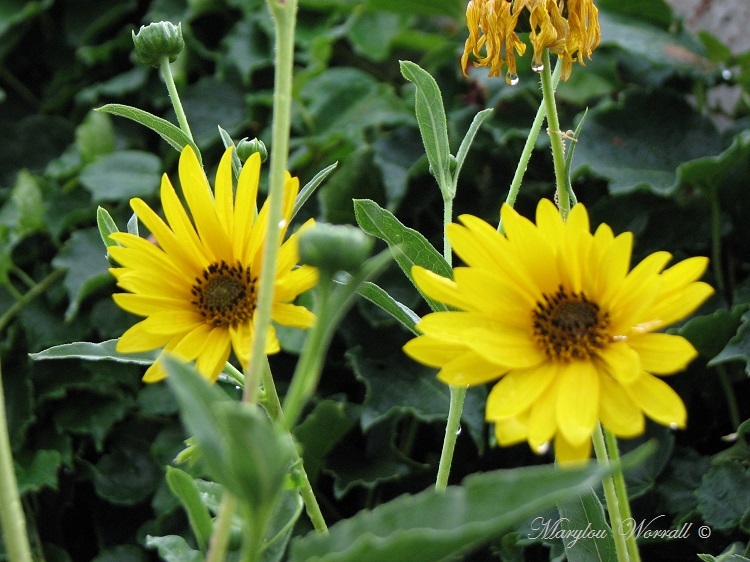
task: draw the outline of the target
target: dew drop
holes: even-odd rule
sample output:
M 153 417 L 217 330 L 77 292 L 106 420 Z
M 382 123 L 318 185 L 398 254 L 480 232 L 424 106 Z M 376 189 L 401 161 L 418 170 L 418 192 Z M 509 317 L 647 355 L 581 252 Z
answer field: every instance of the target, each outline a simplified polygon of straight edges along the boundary
M 533 62 L 531 67 L 534 72 L 539 73 L 543 71 L 544 69 L 544 64 L 540 62 Z
M 544 454 L 549 450 L 550 444 L 549 442 L 545 442 L 535 448 L 535 452 L 540 455 Z
M 518 85 L 519 79 L 518 75 L 508 72 L 506 75 L 505 80 L 506 78 L 506 83 L 512 86 Z
M 287 222 L 286 219 L 281 219 L 279 223 L 279 228 L 283 228 L 287 226 Z
M 461 434 L 462 430 L 462 427 L 459 425 L 456 431 L 456 434 L 457 436 Z
M 679 429 L 678 423 L 672 422 L 669 424 L 669 428 L 673 430 L 675 430 Z
M 721 75 L 724 80 L 729 80 L 731 79 L 733 75 L 732 71 L 728 69 L 724 69 L 723 71 L 722 69 Z

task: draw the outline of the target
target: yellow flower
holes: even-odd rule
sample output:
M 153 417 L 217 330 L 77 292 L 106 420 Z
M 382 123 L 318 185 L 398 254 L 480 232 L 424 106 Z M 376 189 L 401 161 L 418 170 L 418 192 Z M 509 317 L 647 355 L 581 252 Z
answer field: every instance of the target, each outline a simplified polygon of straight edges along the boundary
M 490 68 L 490 76 L 500 76 L 503 68 L 507 66 L 506 81 L 513 85 L 517 80 L 516 54 L 523 56 L 527 47 L 519 38 L 515 31 L 522 12 L 527 9 L 530 28 L 530 41 L 533 47 L 532 68 L 539 71 L 543 66 L 543 52 L 545 48 L 558 55 L 563 61 L 562 81 L 566 81 L 572 70 L 572 63 L 577 61 L 584 65 L 584 57 L 591 59 L 591 54 L 600 42 L 600 29 L 598 21 L 598 11 L 591 0 L 469 0 L 466 13 L 469 36 L 466 42 L 462 59 L 462 68 L 465 75 L 470 53 L 476 57 L 475 66 L 486 66 Z
M 557 459 L 563 463 L 584 460 L 590 456 L 591 436 L 598 420 L 616 436 L 633 437 L 644 432 L 644 414 L 658 423 L 672 427 L 685 427 L 687 413 L 679 396 L 659 377 L 683 370 L 696 355 L 694 347 L 681 336 L 654 332 L 692 313 L 713 291 L 709 285 L 698 281 L 709 263 L 704 257 L 689 258 L 663 270 L 672 256 L 666 252 L 652 253 L 629 272 L 633 236 L 628 232 L 615 236 L 604 223 L 591 235 L 587 211 L 582 204 L 575 205 L 564 223 L 552 202 L 542 199 L 537 208 L 536 225 L 505 204 L 501 212 L 506 237 L 480 219 L 466 214 L 448 228 L 449 240 L 467 267 L 455 267 L 453 281 L 416 266 L 412 271 L 416 283 L 425 294 L 458 310 L 428 314 L 416 325 L 423 334 L 405 344 L 404 351 L 417 361 L 440 369 L 437 378 L 451 385 L 476 385 L 499 379 L 487 398 L 486 420 L 494 422 L 499 444 L 506 445 L 527 441 L 534 451 L 543 452 L 553 440 Z
M 231 164 L 231 148 L 224 153 L 216 174 L 215 191 L 211 190 L 194 152 L 188 145 L 182 152 L 179 163 L 180 184 L 190 215 L 186 210 L 166 175 L 161 180 L 161 200 L 166 218 L 166 223 L 140 198 L 131 199 L 131 206 L 141 222 L 148 228 L 158 245 L 129 233 L 114 233 L 110 237 L 121 245 L 109 247 L 110 254 L 122 267 L 110 269 L 119 287 L 129 292 L 114 294 L 114 300 L 122 309 L 146 318 L 126 331 L 118 341 L 117 350 L 126 354 L 161 348 L 186 360 L 196 360 L 196 367 L 209 381 L 217 378 L 232 350 L 243 366 L 247 366 L 253 335 L 253 321 L 268 214 L 267 204 L 255 215 L 260 169 L 260 155 L 254 153 L 242 168 L 234 195 Z M 304 307 L 292 304 L 293 299 L 317 283 L 317 269 L 306 266 L 297 267 L 297 235 L 293 234 L 280 246 L 276 268 L 272 318 L 277 324 L 306 328 L 314 322 L 314 315 Z M 299 187 L 298 179 L 287 176 L 284 191 L 284 218 L 281 239 L 286 230 Z M 158 359 L 143 376 L 145 382 L 154 382 L 167 376 Z M 272 326 L 268 334 L 267 353 L 278 352 L 279 344 Z

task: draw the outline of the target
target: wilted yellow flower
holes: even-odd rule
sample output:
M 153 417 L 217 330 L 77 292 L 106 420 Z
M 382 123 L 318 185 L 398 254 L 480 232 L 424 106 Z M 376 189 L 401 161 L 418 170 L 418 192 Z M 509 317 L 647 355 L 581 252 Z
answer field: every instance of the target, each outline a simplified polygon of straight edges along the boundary
M 584 65 L 584 58 L 591 58 L 591 54 L 600 42 L 600 30 L 598 20 L 598 11 L 591 0 L 469 0 L 466 13 L 469 36 L 466 42 L 462 59 L 462 70 L 466 73 L 470 53 L 476 57 L 475 66 L 486 66 L 490 68 L 490 76 L 501 76 L 503 67 L 507 67 L 506 80 L 510 85 L 517 82 L 516 54 L 523 56 L 527 48 L 516 33 L 519 18 L 526 9 L 530 27 L 530 41 L 534 49 L 532 68 L 539 72 L 543 67 L 543 52 L 545 48 L 558 55 L 563 61 L 562 81 L 567 80 L 572 70 L 572 63 L 577 61 Z
M 162 179 L 161 200 L 166 218 L 166 223 L 141 199 L 130 200 L 133 210 L 157 241 L 158 246 L 134 234 L 118 232 L 109 236 L 120 245 L 107 248 L 121 267 L 110 269 L 120 287 L 129 292 L 112 295 L 121 308 L 145 318 L 126 331 L 118 341 L 117 350 L 126 354 L 162 348 L 186 360 L 196 360 L 196 367 L 208 380 L 215 380 L 233 350 L 242 365 L 246 367 L 254 334 L 253 324 L 268 216 L 267 204 L 255 215 L 261 160 L 259 153 L 252 154 L 242 168 L 235 191 L 232 182 L 231 148 L 224 153 L 216 175 L 215 190 L 211 190 L 194 152 L 186 145 L 179 160 L 180 183 L 189 215 L 166 175 Z M 307 328 L 315 321 L 311 311 L 291 303 L 298 295 L 314 286 L 318 277 L 318 269 L 308 266 L 298 266 L 297 236 L 296 232 L 280 246 L 275 273 L 272 318 L 277 324 Z M 284 192 L 282 236 L 286 232 L 299 186 L 298 180 L 287 174 Z M 144 381 L 153 383 L 167 375 L 158 360 L 145 372 Z M 274 353 L 280 349 L 272 326 L 268 335 L 266 353 Z
M 543 199 L 538 206 L 535 225 L 505 204 L 501 214 L 507 237 L 482 220 L 467 214 L 459 218 L 463 224 L 450 224 L 447 230 L 452 246 L 468 267 L 455 267 L 452 280 L 415 266 L 412 271 L 416 283 L 425 294 L 457 310 L 427 314 L 416 326 L 422 334 L 407 343 L 403 350 L 418 362 L 441 369 L 437 378 L 452 385 L 477 385 L 500 379 L 487 397 L 486 419 L 494 423 L 499 444 L 506 445 L 527 441 L 534 451 L 544 451 L 553 440 L 559 462 L 585 461 L 590 455 L 591 437 L 598 420 L 616 436 L 632 437 L 644 432 L 644 415 L 665 426 L 684 427 L 687 414 L 681 398 L 660 377 L 681 371 L 697 354 L 692 345 L 682 336 L 654 332 L 690 315 L 714 290 L 699 280 L 709 261 L 703 257 L 690 258 L 664 269 L 671 256 L 667 251 L 651 254 L 629 271 L 633 236 L 628 232 L 615 236 L 606 224 L 591 234 L 586 210 L 582 204 L 575 205 L 564 223 L 552 202 Z

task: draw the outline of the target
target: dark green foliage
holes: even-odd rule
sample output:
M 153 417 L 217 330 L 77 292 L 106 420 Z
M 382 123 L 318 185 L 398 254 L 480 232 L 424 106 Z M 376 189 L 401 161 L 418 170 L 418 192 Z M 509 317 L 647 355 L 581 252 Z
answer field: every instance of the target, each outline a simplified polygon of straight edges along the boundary
M 178 127 L 158 71 L 136 63 L 130 32 L 154 20 L 181 22 L 186 45 L 172 69 L 210 179 L 224 147 L 218 125 L 235 141 L 257 137 L 269 145 L 273 72 L 272 25 L 263 0 L 151 0 L 116 2 L 89 0 L 0 1 L 0 355 L 15 464 L 33 543 L 51 561 L 131 562 L 202 559 L 191 525 L 206 531 L 206 514 L 195 505 L 195 484 L 212 515 L 217 512 L 217 488 L 204 480 L 215 466 L 174 462 L 188 437 L 177 415 L 176 399 L 166 385 L 144 386 L 139 380 L 151 354 L 123 359 L 111 342 L 136 320 L 111 303 L 114 285 L 97 225 L 97 206 L 104 206 L 122 232 L 132 215 L 127 200 L 138 195 L 154 206 L 162 173 L 176 181 L 177 150 L 188 142 Z M 693 343 L 701 355 L 686 372 L 667 378 L 689 408 L 688 428 L 680 433 L 649 426 L 659 451 L 627 473 L 636 521 L 662 515 L 658 528 L 711 525 L 711 537 L 644 542 L 643 560 L 682 561 L 710 552 L 719 560 L 741 560 L 750 536 L 748 446 L 750 371 L 750 134 L 750 56 L 733 56 L 717 37 L 695 38 L 683 30 L 663 1 L 601 0 L 603 44 L 558 92 L 561 127 L 574 130 L 585 107 L 590 109 L 573 157 L 573 190 L 590 211 L 594 227 L 605 220 L 617 233 L 631 229 L 636 235 L 634 262 L 658 248 L 683 257 L 706 254 L 713 261 L 706 277 L 717 295 L 675 330 Z M 461 155 L 454 214 L 473 213 L 495 224 L 539 100 L 539 87 L 527 56 L 519 62 L 520 85 L 512 87 L 478 69 L 463 79 L 457 60 L 465 38 L 462 0 L 300 0 L 290 166 L 303 185 L 328 165 L 339 164 L 295 218 L 359 224 L 389 245 L 407 276 L 413 261 L 398 250 L 399 243 L 421 248 L 419 264 L 449 275 L 442 256 L 442 197 L 432 174 L 450 174 L 450 154 Z M 448 392 L 431 370 L 411 362 L 399 349 L 411 336 L 415 317 L 442 305 L 425 302 L 395 264 L 361 293 L 400 316 L 397 321 L 361 298 L 335 336 L 317 394 L 294 433 L 329 524 L 345 520 L 325 542 L 305 536 L 310 528 L 295 494 L 285 492 L 270 525 L 266 560 L 305 559 L 335 543 L 379 558 L 362 530 L 372 520 L 387 531 L 382 553 L 389 553 L 393 538 L 383 520 L 401 515 L 424 527 L 409 530 L 406 542 L 418 550 L 454 505 L 475 508 L 485 478 L 491 501 L 500 501 L 516 481 L 492 471 L 551 462 L 551 456 L 535 457 L 525 445 L 499 450 L 482 416 L 487 387 L 469 390 L 450 483 L 467 483 L 444 498 L 425 490 L 433 485 L 448 406 Z M 565 553 L 561 541 L 529 541 L 531 513 L 499 522 L 488 515 L 477 536 L 470 513 L 435 545 L 477 549 L 466 560 L 547 560 Z M 414 111 L 441 114 L 418 98 L 411 80 L 424 83 L 414 66 L 398 60 L 413 61 L 432 75 L 443 97 L 447 141 L 440 121 L 427 157 Z M 553 174 L 546 136 L 541 134 L 516 206 L 528 216 L 540 197 L 553 197 Z M 745 99 L 723 113 L 706 102 L 728 66 Z M 560 507 L 576 523 L 600 518 L 600 507 L 588 490 L 575 488 L 581 494 Z M 291 352 L 271 359 L 280 392 L 286 391 L 296 357 Z M 165 464 L 179 466 L 184 492 L 173 495 L 165 481 Z M 221 423 L 242 425 L 246 412 L 222 412 Z M 105 342 L 85 348 L 56 347 L 43 355 L 28 355 L 75 341 Z M 469 130 L 476 134 L 471 150 L 459 152 L 460 141 Z M 16 304 L 34 283 L 46 283 L 35 297 Z M 478 131 L 470 128 L 476 113 L 492 107 Z M 591 559 L 591 550 L 568 551 L 569 559 Z M 86 354 L 93 361 L 39 359 Z M 250 483 L 228 482 L 252 496 Z M 299 516 L 293 531 L 282 524 Z M 378 507 L 405 493 L 392 507 Z M 628 451 L 643 439 L 621 444 Z

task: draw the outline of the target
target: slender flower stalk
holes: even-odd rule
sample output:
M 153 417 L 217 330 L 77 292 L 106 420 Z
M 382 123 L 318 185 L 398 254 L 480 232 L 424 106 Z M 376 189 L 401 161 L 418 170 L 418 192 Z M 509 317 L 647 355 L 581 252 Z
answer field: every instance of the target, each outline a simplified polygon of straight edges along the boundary
M 25 518 L 18 489 L 14 468 L 8 430 L 5 406 L 5 400 L 2 382 L 2 371 L 0 367 L 0 527 L 9 559 L 15 562 L 32 562 L 31 549 L 28 541 Z
M 273 273 L 275 269 L 278 253 L 278 239 L 286 225 L 282 225 L 283 213 L 283 199 L 286 164 L 288 156 L 291 116 L 292 84 L 294 57 L 294 42 L 297 8 L 297 0 L 267 0 L 275 25 L 275 49 L 276 53 L 273 103 L 271 161 L 269 176 L 269 213 L 263 255 L 264 271 L 260 277 L 258 298 L 254 323 L 256 336 L 250 350 L 250 359 L 247 369 L 247 378 L 243 400 L 254 403 L 257 399 L 257 391 L 263 367 L 266 335 L 270 326 L 274 287 Z
M 169 93 L 169 96 L 181 129 L 188 137 L 192 142 L 194 139 L 189 124 L 176 87 L 170 65 L 169 57 L 165 55 L 160 59 L 160 69 Z
M 549 49 L 545 49 L 543 53 L 543 67 L 540 73 L 545 110 L 548 124 L 548 130 L 552 151 L 556 183 L 556 200 L 561 214 L 564 220 L 570 210 L 570 199 L 567 187 L 568 179 L 565 170 L 565 156 L 562 138 L 554 95 L 554 87 L 550 69 Z
M 624 475 L 622 469 L 618 468 L 612 476 L 621 521 L 632 521 L 632 515 Z M 604 437 L 606 445 L 606 450 L 610 460 L 615 463 L 619 463 L 620 458 L 619 449 L 616 436 L 611 432 L 605 429 L 604 432 Z M 636 533 L 628 533 L 626 536 L 626 548 L 631 562 L 640 562 L 640 556 L 636 540 Z M 616 534 L 620 529 L 615 529 Z
M 624 519 L 622 513 L 622 506 L 620 502 L 620 497 L 617 492 L 613 477 L 608 475 L 602 482 L 607 508 L 609 515 L 611 528 L 613 532 L 617 557 L 618 562 L 632 562 L 628 553 L 628 546 L 625 535 L 621 532 Z M 597 424 L 593 434 L 593 446 L 597 460 L 601 466 L 609 467 L 611 463 L 602 431 L 601 425 Z

